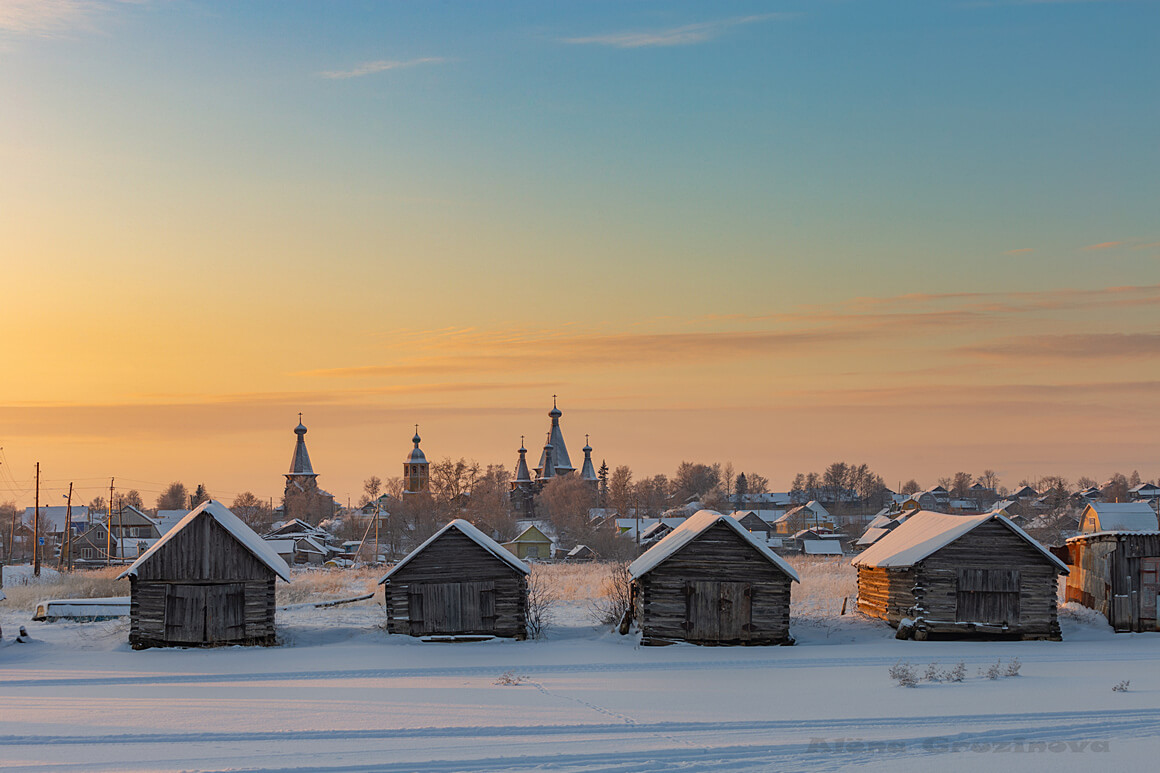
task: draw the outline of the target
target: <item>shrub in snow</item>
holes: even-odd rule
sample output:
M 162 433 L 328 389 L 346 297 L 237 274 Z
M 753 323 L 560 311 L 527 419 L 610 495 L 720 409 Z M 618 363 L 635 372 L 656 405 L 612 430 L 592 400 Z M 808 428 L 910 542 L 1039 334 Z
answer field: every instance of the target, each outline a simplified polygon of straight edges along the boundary
M 943 680 L 943 673 L 939 669 L 937 662 L 931 662 L 928 666 L 923 676 L 923 680 L 930 682 L 939 682 Z
M 1130 684 L 1130 680 L 1124 680 L 1113 686 L 1112 690 L 1118 692 L 1127 692 Z
M 1003 672 L 1001 664 L 1001 659 L 997 659 L 996 662 L 985 669 L 980 668 L 980 674 L 992 680 L 998 679 L 1002 674 Z
M 889 669 L 889 676 L 901 686 L 913 688 L 918 686 L 918 677 L 912 665 L 907 662 L 899 661 Z
M 628 563 L 622 562 L 611 565 L 609 573 L 602 581 L 599 595 L 589 603 L 589 615 L 598 625 L 618 625 L 631 607 L 631 586 L 632 578 L 628 571 Z
M 967 669 L 966 668 L 965 662 L 961 661 L 952 669 L 942 673 L 942 677 L 944 681 L 953 682 L 962 682 L 965 678 Z
M 1010 677 L 1019 676 L 1021 665 L 1021 663 L 1017 657 L 1011 660 L 1007 665 L 1003 675 Z
M 530 678 L 524 675 L 518 674 L 511 670 L 509 670 L 496 679 L 493 684 L 501 686 L 515 686 L 527 681 Z
M 528 577 L 528 592 L 527 597 L 526 620 L 528 635 L 532 638 L 541 638 L 551 624 L 554 617 L 554 607 L 557 597 L 549 581 L 541 574 L 533 573 Z

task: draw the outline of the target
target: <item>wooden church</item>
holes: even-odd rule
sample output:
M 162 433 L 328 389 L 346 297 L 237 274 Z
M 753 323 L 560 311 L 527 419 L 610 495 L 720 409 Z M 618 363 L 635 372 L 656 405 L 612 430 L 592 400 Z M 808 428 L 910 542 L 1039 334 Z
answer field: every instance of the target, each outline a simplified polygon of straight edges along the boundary
M 128 577 L 131 585 L 130 644 L 135 649 L 159 646 L 269 645 L 275 643 L 275 583 L 278 578 L 290 582 L 290 569 L 273 548 L 221 503 L 211 499 L 190 512 L 117 578 Z

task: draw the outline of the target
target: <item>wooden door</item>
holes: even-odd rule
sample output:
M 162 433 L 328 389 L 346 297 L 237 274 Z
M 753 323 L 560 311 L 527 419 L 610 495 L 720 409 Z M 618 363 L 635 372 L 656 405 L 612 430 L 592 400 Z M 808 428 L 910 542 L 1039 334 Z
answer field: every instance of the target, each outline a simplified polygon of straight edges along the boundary
M 210 586 L 194 585 L 168 584 L 166 592 L 165 621 L 165 637 L 167 642 L 182 643 L 202 643 L 206 641 L 206 589 Z
M 412 634 L 450 634 L 483 633 L 495 630 L 495 582 L 459 582 L 455 583 L 424 583 L 413 585 L 408 594 Z
M 987 569 L 966 568 L 958 570 L 956 622 L 961 622 L 1016 626 L 1019 622 L 1021 577 L 1018 569 Z
M 1140 610 L 1141 630 L 1160 630 L 1160 622 L 1157 614 L 1160 592 L 1160 557 L 1141 557 L 1140 562 Z
M 720 641 L 740 641 L 750 638 L 752 605 L 752 591 L 750 583 L 713 581 L 689 581 L 686 585 L 687 606 L 685 627 L 691 641 L 715 642 Z
M 206 597 L 206 642 L 222 642 L 239 641 L 245 639 L 245 583 L 232 583 L 228 584 L 208 586 Z

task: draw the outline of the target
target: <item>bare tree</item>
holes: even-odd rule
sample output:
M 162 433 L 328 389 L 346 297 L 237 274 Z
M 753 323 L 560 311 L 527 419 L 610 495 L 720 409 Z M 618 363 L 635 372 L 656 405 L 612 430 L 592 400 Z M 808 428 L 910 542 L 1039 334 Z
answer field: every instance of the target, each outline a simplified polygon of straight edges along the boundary
M 231 511 L 256 532 L 261 533 L 268 531 L 273 521 L 273 512 L 265 500 L 261 499 L 251 492 L 247 491 L 236 496 L 231 505 Z
M 721 484 L 721 468 L 719 464 L 709 465 L 682 461 L 679 465 L 672 481 L 673 499 L 678 504 L 703 496 Z
M 156 504 L 157 510 L 175 510 L 186 509 L 188 506 L 188 493 L 184 484 L 179 481 L 174 481 L 168 485 L 164 492 L 159 495 Z
M 609 479 L 607 498 L 607 506 L 615 511 L 622 517 L 631 517 L 630 510 L 634 495 L 633 476 L 631 469 L 627 466 L 618 466 L 613 470 Z
M 1000 481 L 998 474 L 993 470 L 985 469 L 982 474 L 978 476 L 976 482 L 987 488 L 997 491 Z
M 549 522 L 556 528 L 562 546 L 568 547 L 589 542 L 592 535 L 593 528 L 589 517 L 589 509 L 595 506 L 596 492 L 590 484 L 573 475 L 553 477 L 544 487 L 536 497 L 536 510 L 544 515 Z
M 903 494 L 908 496 L 919 492 L 922 490 L 920 484 L 915 479 L 911 479 L 902 485 L 902 489 L 899 493 Z

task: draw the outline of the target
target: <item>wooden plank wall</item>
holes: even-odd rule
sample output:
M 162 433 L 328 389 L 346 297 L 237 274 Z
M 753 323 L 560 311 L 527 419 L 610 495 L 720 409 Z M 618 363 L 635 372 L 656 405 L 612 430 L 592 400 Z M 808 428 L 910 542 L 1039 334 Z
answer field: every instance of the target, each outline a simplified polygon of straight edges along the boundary
M 523 573 L 516 570 L 455 529 L 450 529 L 390 578 L 384 589 L 388 632 L 411 635 L 444 634 L 450 635 L 483 634 L 522 639 L 526 637 L 527 579 Z M 411 595 L 423 597 L 422 584 L 482 583 L 491 595 L 491 600 L 481 599 L 480 603 L 487 603 L 494 618 L 486 624 L 472 630 L 436 630 L 443 625 L 425 620 L 411 620 Z M 434 621 L 451 619 L 452 614 L 423 609 L 423 616 Z
M 204 514 L 185 527 L 138 568 L 137 576 L 131 578 L 130 643 L 135 648 L 172 645 L 189 646 L 192 642 L 170 642 L 166 636 L 166 600 L 173 586 L 207 586 L 206 596 L 211 607 L 208 614 L 211 621 L 203 644 L 275 644 L 275 574 L 208 514 Z M 235 591 L 228 600 L 223 592 L 209 591 L 208 587 L 235 585 L 243 589 L 240 599 Z M 226 602 L 241 606 L 231 610 L 226 609 Z
M 634 583 L 635 616 L 644 639 L 689 641 L 704 644 L 776 644 L 790 641 L 789 614 L 791 580 L 730 528 L 718 523 Z M 748 629 L 741 635 L 710 635 L 700 625 L 696 636 L 690 629 L 689 591 L 691 583 L 712 582 L 724 584 L 743 583 L 748 585 L 750 611 Z M 716 630 L 730 631 L 737 628 L 726 619 Z M 737 608 L 738 599 L 734 599 L 724 614 L 731 615 Z
M 1058 638 L 1060 634 L 1057 616 L 1057 578 L 1060 570 L 1041 553 L 998 521 L 989 521 L 925 559 L 916 566 L 915 591 L 916 620 L 930 632 L 967 632 L 971 628 L 958 620 L 958 596 L 960 571 L 973 569 L 1018 571 L 1019 581 L 1018 620 L 1009 621 L 1004 633 L 1031 638 Z M 983 630 L 989 634 L 999 631 Z
M 1127 534 L 1105 533 L 1069 542 L 1071 573 L 1067 580 L 1065 600 L 1078 603 L 1098 611 L 1105 616 L 1116 631 L 1151 631 L 1157 628 L 1157 620 L 1142 616 L 1141 558 L 1160 557 L 1160 534 Z

